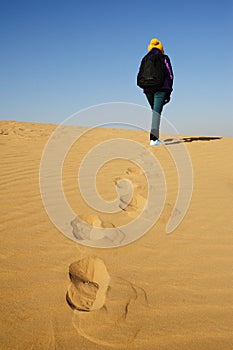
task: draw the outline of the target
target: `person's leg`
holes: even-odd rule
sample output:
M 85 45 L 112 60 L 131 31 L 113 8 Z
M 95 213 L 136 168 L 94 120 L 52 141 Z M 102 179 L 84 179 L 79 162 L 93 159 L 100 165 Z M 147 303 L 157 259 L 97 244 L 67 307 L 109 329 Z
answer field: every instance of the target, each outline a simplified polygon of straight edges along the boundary
M 145 94 L 152 110 L 153 110 L 154 102 L 154 93 L 147 93 Z
M 164 102 L 166 98 L 167 94 L 166 92 L 161 92 L 159 91 L 154 94 L 153 112 L 152 117 L 152 123 L 151 127 L 150 140 L 155 140 L 159 139 L 159 130 L 160 126 L 161 114 L 163 108 Z

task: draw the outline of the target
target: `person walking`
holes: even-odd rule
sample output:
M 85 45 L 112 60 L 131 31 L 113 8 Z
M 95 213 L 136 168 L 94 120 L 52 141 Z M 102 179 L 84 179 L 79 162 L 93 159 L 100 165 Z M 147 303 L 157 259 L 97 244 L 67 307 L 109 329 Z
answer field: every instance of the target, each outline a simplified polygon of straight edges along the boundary
M 168 56 L 164 54 L 164 49 L 162 43 L 157 38 L 153 38 L 150 42 L 148 48 L 148 54 L 142 59 L 139 71 L 137 78 L 137 85 L 142 88 L 145 94 L 150 106 L 152 110 L 152 121 L 150 135 L 150 146 L 156 146 L 164 144 L 163 142 L 159 140 L 159 131 L 160 127 L 161 115 L 164 105 L 170 101 L 171 92 L 173 91 L 173 79 L 174 79 L 172 66 L 170 60 Z

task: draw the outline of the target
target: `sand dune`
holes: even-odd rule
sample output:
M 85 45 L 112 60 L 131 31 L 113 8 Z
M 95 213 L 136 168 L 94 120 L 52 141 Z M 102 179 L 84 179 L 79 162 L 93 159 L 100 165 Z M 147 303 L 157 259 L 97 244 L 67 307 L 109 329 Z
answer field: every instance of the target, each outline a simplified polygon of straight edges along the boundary
M 0 123 L 1 173 L 0 193 L 1 203 L 1 251 L 1 326 L 0 349 L 96 350 L 116 348 L 134 350 L 184 350 L 230 350 L 233 346 L 232 324 L 233 314 L 233 259 L 232 255 L 233 241 L 233 176 L 233 138 L 209 137 L 190 135 L 162 135 L 168 146 L 150 148 L 146 132 L 114 129 L 99 129 L 91 130 L 72 145 L 65 156 L 61 175 L 64 194 L 73 214 L 64 223 L 64 235 L 52 222 L 41 199 L 47 198 L 40 188 L 40 166 L 46 145 L 57 125 L 4 121 Z M 113 159 L 103 164 L 98 170 L 95 182 L 99 197 L 94 193 L 92 173 L 87 168 L 81 190 L 77 180 L 80 165 L 90 150 L 88 139 L 92 139 L 91 148 L 97 147 L 91 166 L 98 168 L 98 145 L 120 137 L 142 145 L 142 151 L 125 159 Z M 179 151 L 181 143 L 186 149 L 190 157 L 194 176 L 191 202 L 183 219 L 182 206 L 176 204 L 180 179 L 172 155 L 182 160 Z M 47 173 L 48 187 L 42 189 L 50 193 L 48 204 L 52 213 L 59 213 L 61 223 L 67 212 L 59 212 L 59 195 L 53 185 L 60 177 L 51 166 L 51 173 Z M 153 209 L 148 204 L 148 196 L 151 192 L 155 199 L 157 220 L 146 233 L 139 237 L 140 229 L 150 223 Z M 82 134 L 85 128 L 67 127 L 56 134 L 56 141 Z M 95 210 L 85 200 L 81 194 L 87 194 L 93 202 L 110 208 L 108 213 Z M 166 229 L 172 214 L 178 226 L 168 235 Z M 163 199 L 162 187 L 165 183 L 166 192 L 162 210 L 159 206 Z M 59 165 L 59 148 L 51 163 Z M 182 178 L 183 190 L 191 184 Z M 86 311 L 79 311 L 80 302 L 85 304 Z M 150 163 L 153 156 L 161 166 Z M 110 147 L 106 151 L 106 157 L 112 152 Z M 179 165 L 184 171 L 186 161 Z M 148 172 L 143 171 L 144 162 Z M 135 226 L 129 226 L 137 219 Z M 153 180 L 157 185 L 154 189 Z

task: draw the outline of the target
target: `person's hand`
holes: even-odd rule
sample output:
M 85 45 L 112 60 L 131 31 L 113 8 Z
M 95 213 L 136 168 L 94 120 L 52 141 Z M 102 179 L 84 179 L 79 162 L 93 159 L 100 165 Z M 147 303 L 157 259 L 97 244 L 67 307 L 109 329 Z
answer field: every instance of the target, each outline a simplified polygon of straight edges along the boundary
M 170 100 L 170 93 L 165 99 L 164 104 L 167 104 Z

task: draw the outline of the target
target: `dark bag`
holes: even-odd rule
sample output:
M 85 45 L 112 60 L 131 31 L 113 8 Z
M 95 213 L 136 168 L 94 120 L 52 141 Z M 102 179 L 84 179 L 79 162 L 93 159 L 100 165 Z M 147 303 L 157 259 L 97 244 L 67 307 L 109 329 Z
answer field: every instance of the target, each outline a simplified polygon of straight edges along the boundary
M 150 51 L 147 55 L 144 56 L 141 62 L 139 70 L 137 77 L 137 84 L 140 88 L 147 89 L 156 90 L 160 89 L 163 85 L 165 78 L 164 67 L 164 63 L 163 59 L 164 55 L 161 53 L 154 54 L 153 51 Z

